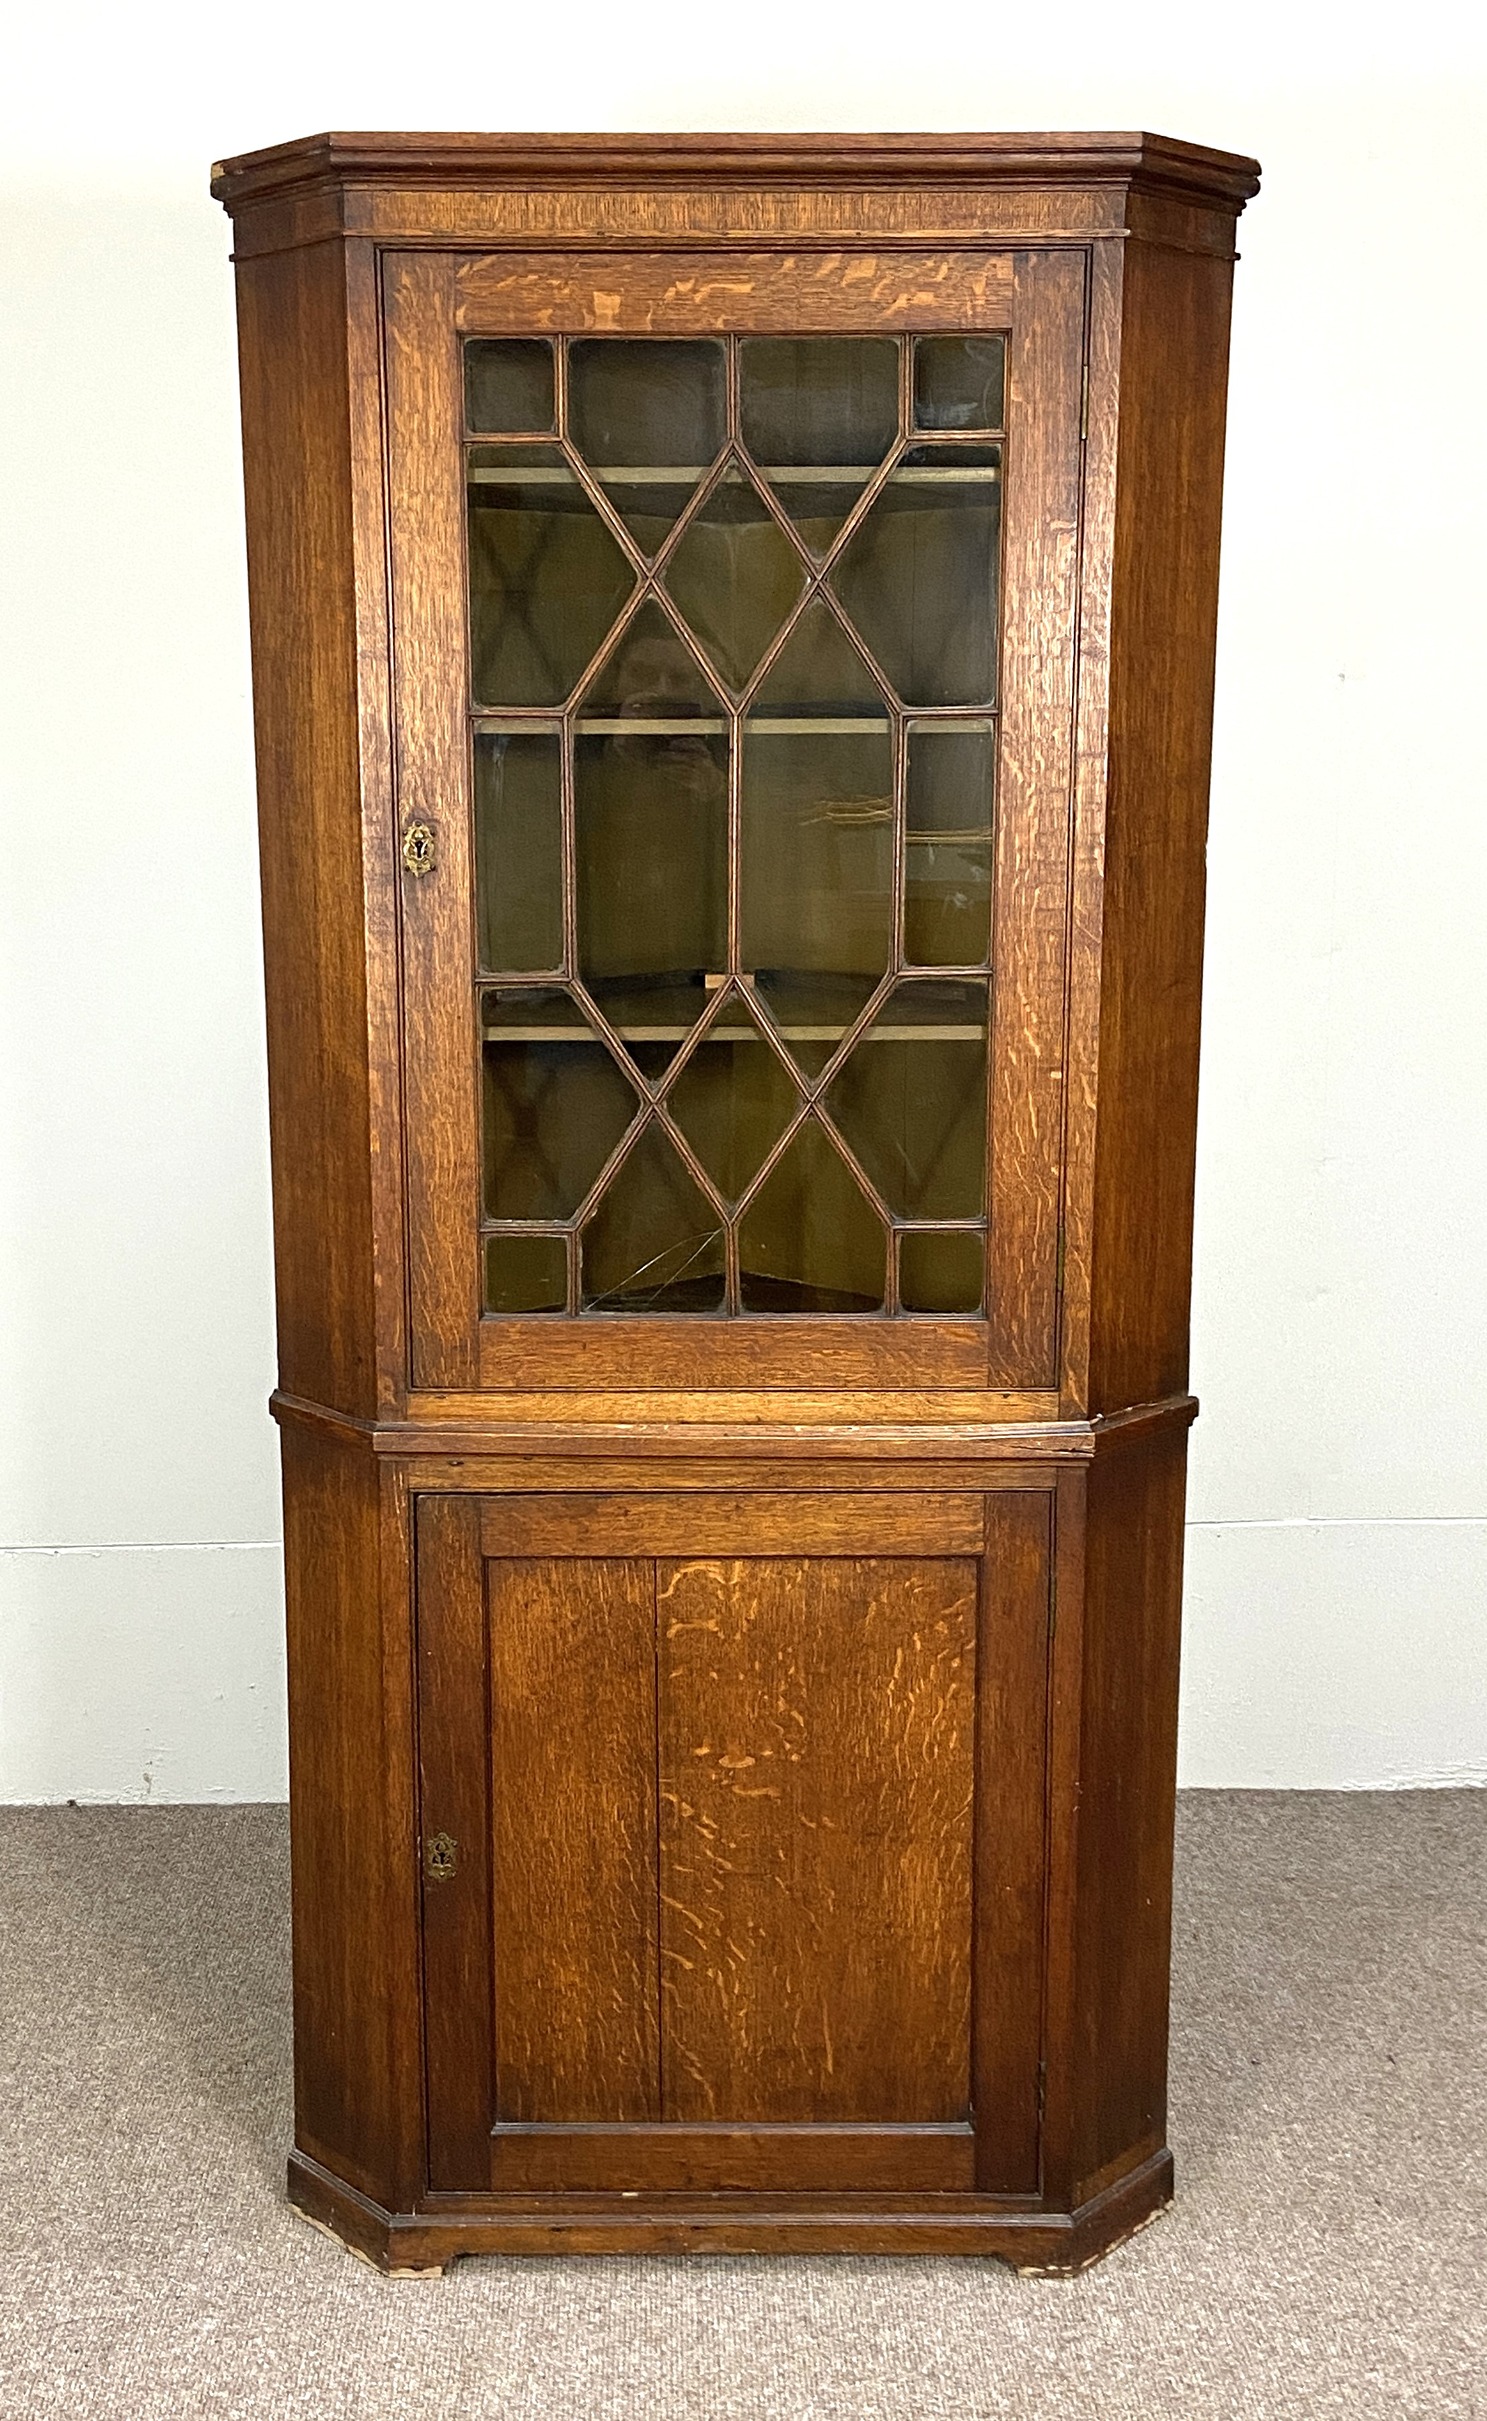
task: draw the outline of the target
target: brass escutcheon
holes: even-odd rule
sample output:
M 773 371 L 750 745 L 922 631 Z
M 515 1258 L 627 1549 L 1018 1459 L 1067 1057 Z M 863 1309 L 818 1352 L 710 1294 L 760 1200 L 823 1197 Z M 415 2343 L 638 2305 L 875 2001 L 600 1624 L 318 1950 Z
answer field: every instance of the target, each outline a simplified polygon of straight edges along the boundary
M 431 1880 L 440 1881 L 450 1879 L 456 1871 L 457 1855 L 457 1843 L 446 1833 L 441 1831 L 428 1838 L 425 1847 L 425 1872 Z
M 401 854 L 405 868 L 415 876 L 425 875 L 433 869 L 436 861 L 435 835 L 432 827 L 424 822 L 416 822 L 409 825 L 403 834 Z

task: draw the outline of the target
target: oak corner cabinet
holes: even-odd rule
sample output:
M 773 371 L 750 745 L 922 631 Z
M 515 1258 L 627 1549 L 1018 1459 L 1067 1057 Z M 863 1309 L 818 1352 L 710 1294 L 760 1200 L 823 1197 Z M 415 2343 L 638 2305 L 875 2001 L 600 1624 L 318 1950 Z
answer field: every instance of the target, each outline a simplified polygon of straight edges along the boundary
M 1168 2199 L 1165 2069 L 1200 963 L 1228 323 L 1236 217 L 1258 182 L 1252 161 L 1147 135 L 882 137 L 318 136 L 220 165 L 237 266 L 267 977 L 291 1681 L 297 2204 L 389 2270 L 498 2250 L 964 2251 L 1072 2271 Z

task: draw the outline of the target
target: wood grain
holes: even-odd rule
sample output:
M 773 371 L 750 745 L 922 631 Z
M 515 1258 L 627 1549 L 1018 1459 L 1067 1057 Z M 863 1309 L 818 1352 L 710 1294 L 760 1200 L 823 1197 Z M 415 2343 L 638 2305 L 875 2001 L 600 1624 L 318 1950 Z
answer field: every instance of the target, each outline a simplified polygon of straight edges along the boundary
M 369 467 L 351 458 L 346 263 L 339 246 L 239 267 L 237 284 L 265 958 L 280 1376 L 290 1389 L 333 1406 L 368 1414 L 377 1408 L 368 996 L 363 910 L 355 506 Z
M 730 253 L 713 259 L 690 251 L 668 260 L 653 249 L 637 255 L 481 256 L 463 264 L 456 275 L 456 325 L 470 333 L 493 335 L 511 330 L 650 334 L 831 332 L 862 329 L 985 329 L 1011 323 L 1011 261 L 1005 253 L 886 253 L 880 257 L 855 249 L 838 253 Z
M 980 1555 L 986 1519 L 981 1495 L 835 1496 L 698 1492 L 680 1497 L 654 1494 L 514 1496 L 483 1500 L 481 1518 L 482 1551 L 491 1556 L 567 1555 L 571 1556 L 831 1554 L 890 1556 Z
M 459 359 L 451 332 L 452 264 L 439 256 L 393 257 L 386 264 L 388 438 L 397 792 L 399 828 L 422 819 L 435 832 L 436 865 L 425 877 L 401 874 L 409 1265 L 412 1378 L 424 1385 L 471 1385 L 477 1377 L 478 1058 L 473 1001 L 472 884 L 464 588 L 464 500 Z
M 992 1218 L 990 1244 L 990 1383 L 1033 1388 L 1053 1384 L 1057 1358 L 1060 1199 L 1063 1161 L 1066 926 L 1079 542 L 1080 400 L 1085 334 L 1085 263 L 1079 255 L 1019 254 L 1009 380 L 1002 695 L 994 888 L 994 1002 L 989 1121 Z
M 644 1388 L 797 1391 L 805 1380 L 828 1389 L 966 1390 L 987 1384 L 988 1326 L 982 1321 L 907 1322 L 869 1318 L 736 1319 L 725 1321 L 631 1317 L 563 1322 L 485 1318 L 479 1322 L 479 1382 L 483 1387 L 522 1390 L 541 1385 L 572 1392 Z
M 655 1735 L 654 1576 L 649 1561 L 500 1559 L 486 1564 L 489 1632 L 491 1837 L 495 1917 L 496 2077 L 493 2117 L 519 2121 L 640 2120 L 659 2117 Z
M 397 2035 L 413 2003 L 411 1845 L 397 1839 L 395 1811 L 401 1796 L 389 1769 L 405 1744 L 389 1738 L 384 1694 L 379 1479 L 370 1454 L 321 1437 L 298 1435 L 284 1440 L 292 1877 L 295 1923 L 294 1990 L 296 2140 L 366 2191 L 398 2176 L 402 2165 Z
M 1001 1497 L 989 1506 L 986 1577 L 982 1592 L 976 1758 L 977 1778 L 973 2095 L 976 2115 L 977 2184 L 985 2191 L 1036 2193 L 1040 2177 L 1040 2061 L 1042 2052 L 1047 1800 L 1047 1705 L 1053 1595 L 1051 1495 L 1028 1493 Z
M 658 1570 L 665 2113 L 689 2121 L 947 2121 L 968 2117 L 976 1568 L 971 1561 L 882 1562 L 839 1559 L 663 1563 Z
M 420 1823 L 422 1845 L 441 1832 L 457 1843 L 454 1875 L 423 1879 L 422 1898 L 429 2182 L 438 2189 L 478 2186 L 486 2181 L 493 2063 L 493 1957 L 487 1726 L 483 1720 L 488 1683 L 478 1504 L 473 1500 L 433 1495 L 422 1500 L 417 1512 Z
M 525 2189 L 544 2194 L 567 2192 L 787 2191 L 910 2194 L 968 2192 L 974 2184 L 975 2149 L 970 2121 L 939 2125 L 708 2125 L 496 2127 L 491 2140 L 491 2182 L 497 2190 Z
M 1099 1033 L 1099 1102 L 1093 1182 L 1090 1352 L 1086 1404 L 1097 1413 L 1181 1392 L 1187 1383 L 1206 839 L 1217 604 L 1231 267 L 1227 264 L 1138 244 L 1128 249 L 1124 268 L 1116 519 L 1111 580 L 1111 661 Z
M 1082 2199 L 1165 2140 L 1169 1972 L 1186 1439 L 1178 1430 L 1097 1458 L 1088 1477 L 1077 1894 L 1074 2053 L 1077 2070 L 1074 2138 L 1075 2200 Z

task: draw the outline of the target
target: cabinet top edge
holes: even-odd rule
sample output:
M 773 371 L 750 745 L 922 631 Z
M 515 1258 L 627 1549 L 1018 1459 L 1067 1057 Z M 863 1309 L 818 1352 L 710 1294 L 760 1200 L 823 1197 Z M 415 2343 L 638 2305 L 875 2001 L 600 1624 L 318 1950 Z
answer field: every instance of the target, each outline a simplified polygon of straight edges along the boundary
M 621 182 L 802 183 L 817 186 L 911 183 L 1034 184 L 1061 186 L 1124 184 L 1240 209 L 1259 190 L 1260 166 L 1248 157 L 1145 132 L 705 134 L 327 132 L 232 157 L 213 165 L 210 191 L 231 212 L 305 188 L 369 183 L 427 189 L 514 185 L 601 187 Z

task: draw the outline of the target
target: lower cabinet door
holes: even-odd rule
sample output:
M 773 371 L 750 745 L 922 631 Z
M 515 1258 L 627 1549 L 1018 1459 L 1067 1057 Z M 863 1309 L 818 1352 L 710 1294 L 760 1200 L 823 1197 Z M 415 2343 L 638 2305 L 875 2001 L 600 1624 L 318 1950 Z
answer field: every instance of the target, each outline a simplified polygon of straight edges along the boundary
M 420 1761 L 430 2185 L 486 2191 L 1036 2192 L 1052 1499 L 1032 1490 L 986 1495 L 422 1497 L 417 1512 Z

